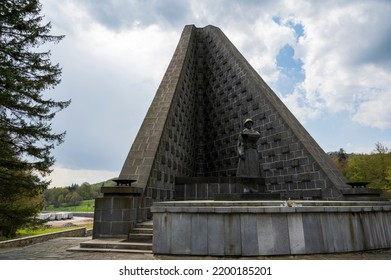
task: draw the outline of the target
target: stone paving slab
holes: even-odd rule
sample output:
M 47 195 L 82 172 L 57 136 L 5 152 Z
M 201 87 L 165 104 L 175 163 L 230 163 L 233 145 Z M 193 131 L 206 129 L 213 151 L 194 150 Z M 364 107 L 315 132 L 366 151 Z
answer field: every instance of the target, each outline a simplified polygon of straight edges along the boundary
M 142 254 L 137 254 L 113 252 L 89 252 L 67 251 L 70 248 L 77 246 L 82 242 L 88 241 L 92 237 L 76 237 L 72 238 L 59 238 L 33 245 L 19 248 L 14 248 L 0 249 L 0 260 L 177 260 L 181 259 L 186 260 L 201 260 L 210 259 L 214 260 L 223 259 L 244 259 L 285 260 L 371 260 L 391 260 L 391 249 L 383 250 L 377 250 L 362 252 L 331 254 L 301 255 L 291 256 L 256 257 L 252 258 L 248 257 L 235 258 L 235 257 L 226 258 L 206 256 L 207 257 L 187 256 L 172 256 L 164 255 Z

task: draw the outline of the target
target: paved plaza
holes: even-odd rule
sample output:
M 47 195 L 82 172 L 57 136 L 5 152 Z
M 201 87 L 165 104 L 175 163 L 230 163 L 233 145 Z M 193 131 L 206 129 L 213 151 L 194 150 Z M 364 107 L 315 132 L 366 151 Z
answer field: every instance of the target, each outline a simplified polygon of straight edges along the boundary
M 17 248 L 8 248 L 0 249 L 0 260 L 169 260 L 182 259 L 189 260 L 222 259 L 236 259 L 234 258 L 205 257 L 189 256 L 173 256 L 146 254 L 119 253 L 117 252 L 87 252 L 67 251 L 67 249 L 78 246 L 82 242 L 90 240 L 92 237 L 74 237 L 70 238 L 62 238 L 54 239 L 44 242 L 28 246 Z M 288 259 L 297 260 L 391 260 L 391 249 L 385 250 L 377 250 L 361 252 L 334 254 L 301 255 L 293 256 L 256 257 L 252 258 L 239 258 L 244 259 L 290 260 Z

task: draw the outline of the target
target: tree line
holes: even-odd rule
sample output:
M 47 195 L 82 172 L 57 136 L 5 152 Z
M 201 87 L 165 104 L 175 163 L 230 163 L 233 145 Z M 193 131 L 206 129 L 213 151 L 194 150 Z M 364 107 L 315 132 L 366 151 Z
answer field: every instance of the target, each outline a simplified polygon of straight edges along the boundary
M 375 147 L 371 154 L 358 154 L 354 153 L 348 154 L 342 148 L 337 152 L 333 152 L 329 153 L 330 157 L 349 182 L 369 182 L 368 187 L 370 188 L 391 189 L 391 150 L 379 142 L 375 144 Z
M 56 208 L 66 206 L 78 206 L 83 200 L 87 200 L 94 199 L 101 195 L 100 189 L 102 184 L 97 184 L 91 185 L 86 182 L 80 185 L 74 184 L 68 187 L 50 188 L 45 190 L 43 195 L 44 199 L 45 206 L 52 205 Z

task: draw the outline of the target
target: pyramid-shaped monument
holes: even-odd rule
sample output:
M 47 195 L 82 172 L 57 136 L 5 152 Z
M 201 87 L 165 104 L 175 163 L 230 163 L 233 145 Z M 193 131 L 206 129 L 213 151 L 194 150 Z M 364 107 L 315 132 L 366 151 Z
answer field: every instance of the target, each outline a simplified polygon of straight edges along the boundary
M 344 199 L 341 190 L 349 188 L 344 178 L 327 155 L 278 97 L 251 66 L 219 28 L 212 26 L 197 28 L 193 25 L 187 25 L 184 29 L 176 50 L 123 166 L 119 176 L 119 181 L 136 180 L 132 185 L 138 189 L 143 199 L 142 207 L 145 211 L 151 206 L 153 201 L 159 201 L 189 198 L 198 199 L 213 198 L 213 194 L 223 192 L 223 184 L 228 184 L 232 193 L 238 162 L 237 146 L 238 136 L 246 119 L 253 119 L 254 129 L 260 132 L 261 136 L 256 146 L 260 154 L 259 162 L 266 193 L 296 193 L 302 195 L 298 198 L 314 197 L 337 200 Z M 196 188 L 201 184 L 205 184 L 203 190 Z

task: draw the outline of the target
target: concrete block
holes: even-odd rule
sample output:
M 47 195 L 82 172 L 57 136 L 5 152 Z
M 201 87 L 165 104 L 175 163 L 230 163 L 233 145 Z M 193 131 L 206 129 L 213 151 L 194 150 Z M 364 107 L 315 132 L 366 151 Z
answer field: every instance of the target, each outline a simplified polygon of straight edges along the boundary
M 196 199 L 199 200 L 204 200 L 208 199 L 208 184 L 204 183 L 193 184 L 195 185 L 197 190 L 196 192 L 197 194 Z
M 213 256 L 214 255 L 224 256 L 225 241 L 224 238 L 225 234 L 224 233 L 224 216 L 222 215 L 216 214 L 212 214 L 212 213 L 208 215 L 207 229 L 208 233 L 208 254 Z
M 191 224 L 191 228 L 192 232 L 191 237 L 191 254 L 196 255 L 207 255 L 208 253 L 208 216 L 204 214 L 194 214 L 193 216 L 192 214 Z
M 263 215 L 258 215 L 256 221 L 257 221 L 258 243 L 258 249 L 259 255 L 275 255 L 274 251 L 275 241 L 273 228 L 272 221 L 272 214 L 261 214 Z
M 373 225 L 373 229 L 375 232 L 375 237 L 377 246 L 375 247 L 380 248 L 386 248 L 386 243 L 387 245 L 386 238 L 384 225 L 383 216 L 383 212 L 380 212 L 378 211 L 374 213 L 374 217 L 372 220 Z
M 114 210 L 104 210 L 106 211 L 101 211 L 101 221 L 109 222 L 112 221 L 112 211 Z
M 208 194 L 208 199 L 213 199 L 216 194 L 218 194 L 219 184 L 217 183 L 211 183 L 209 184 L 208 185 L 208 190 L 207 188 Z
M 353 249 L 352 236 L 352 227 L 348 225 L 350 225 L 350 219 L 352 215 L 350 213 L 346 212 L 342 212 L 338 213 L 334 213 L 337 218 L 336 224 L 340 225 L 342 225 L 334 228 L 338 228 L 339 232 L 335 235 L 339 235 L 342 240 L 338 247 L 338 251 L 345 251 L 345 252 L 354 250 Z M 348 209 L 350 207 L 344 207 Z
M 304 232 L 302 218 L 302 214 L 300 213 L 295 213 L 287 215 L 288 220 L 289 236 L 290 253 L 293 254 L 301 254 L 305 253 L 305 245 Z
M 191 250 L 192 238 L 191 215 L 182 213 L 176 214 L 171 214 L 170 218 L 171 220 L 171 232 L 167 233 L 171 235 L 171 248 L 170 253 L 175 254 L 190 254 Z
M 304 233 L 306 248 L 307 253 L 319 253 L 324 252 L 324 240 L 321 225 L 320 218 L 318 214 L 316 213 L 303 213 L 302 219 L 303 221 L 303 225 Z
M 350 217 L 349 226 L 350 228 L 351 226 L 351 233 L 352 231 L 351 239 L 352 247 L 354 251 L 359 251 L 364 250 L 365 246 L 364 245 L 364 241 L 363 228 L 361 218 L 359 213 L 353 212 L 352 213 Z
M 337 252 L 339 247 L 341 246 L 341 242 L 343 242 L 343 240 L 339 230 L 340 227 L 336 226 L 337 220 L 337 212 L 326 212 L 321 216 L 320 220 L 322 232 L 323 240 L 323 242 L 325 250 L 332 252 Z
M 387 211 L 388 212 L 384 212 L 384 220 L 383 218 L 384 224 L 386 237 L 387 247 L 390 248 L 391 246 L 391 212 Z
M 110 222 L 100 222 L 100 230 L 99 234 L 102 235 L 111 235 L 112 231 L 112 223 Z
M 139 199 L 140 198 L 126 197 L 113 197 L 113 209 L 125 209 L 134 208 L 135 206 L 135 199 Z
M 120 236 L 124 238 L 125 238 L 129 235 L 130 231 L 130 223 L 128 222 L 118 221 L 114 221 L 112 222 L 111 223 L 111 230 L 110 235 L 116 236 Z
M 110 221 L 122 222 L 123 220 L 123 209 L 113 209 L 111 212 L 111 214 Z
M 112 209 L 113 207 L 113 202 L 112 197 L 104 197 L 102 198 L 96 198 L 95 201 L 95 209 L 101 209 L 99 210 L 108 209 Z
M 227 214 L 229 215 L 224 215 L 224 255 L 228 255 L 239 256 L 242 254 L 241 245 L 241 226 L 240 215 L 238 214 Z
M 289 238 L 288 221 L 287 214 L 278 214 L 272 216 L 272 225 L 274 233 L 274 254 L 280 255 L 281 254 L 290 254 L 290 245 Z
M 360 218 L 362 222 L 362 226 L 364 239 L 364 250 L 367 250 L 376 248 L 374 240 L 373 231 L 372 233 L 371 214 L 366 211 L 360 213 Z
M 246 214 L 242 214 L 241 217 L 241 227 L 240 225 L 241 233 L 241 239 L 242 255 L 245 256 L 256 256 L 259 254 L 258 247 L 257 221 L 257 219 L 256 215 Z
M 166 213 L 154 213 L 153 218 L 153 224 L 154 228 L 153 233 L 153 252 L 156 254 L 170 254 L 171 240 L 171 221 L 170 217 L 171 216 Z

